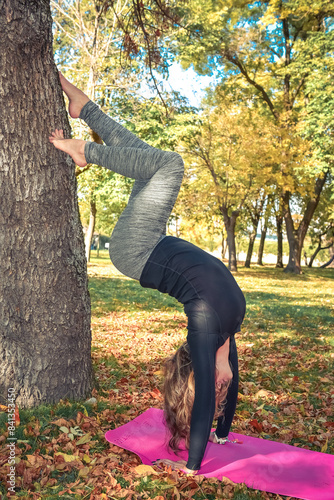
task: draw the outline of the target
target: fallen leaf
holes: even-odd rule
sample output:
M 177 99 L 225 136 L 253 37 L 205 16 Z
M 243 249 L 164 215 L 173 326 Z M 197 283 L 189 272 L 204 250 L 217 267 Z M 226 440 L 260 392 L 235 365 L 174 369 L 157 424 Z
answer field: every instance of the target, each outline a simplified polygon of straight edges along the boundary
M 321 448 L 321 452 L 324 453 L 327 451 L 328 445 L 328 438 L 327 438 L 325 443 Z
M 15 407 L 15 423 L 16 427 L 20 425 L 20 422 L 19 409 L 17 405 Z
M 137 475 L 143 476 L 152 475 L 150 474 L 158 475 L 158 474 L 154 469 L 152 466 L 141 464 L 134 468 L 134 472 L 135 471 Z
M 79 457 L 77 456 L 72 455 L 63 453 L 62 452 L 58 452 L 54 454 L 55 457 L 60 456 L 64 458 L 65 462 L 71 462 L 77 460 L 79 460 Z
M 42 466 L 45 462 L 45 461 L 41 456 L 35 455 L 27 455 L 27 460 L 29 464 L 30 465 L 34 467 L 38 467 Z
M 258 391 L 255 395 L 256 398 L 265 398 L 271 395 L 272 393 L 266 390 L 262 389 Z
M 89 475 L 90 469 L 87 467 L 83 467 L 83 468 L 79 470 L 78 477 L 87 477 L 88 473 Z
M 180 494 L 177 488 L 175 486 L 174 489 L 174 493 L 176 500 L 180 500 Z
M 224 476 L 222 477 L 222 481 L 225 485 L 230 484 L 228 485 L 232 485 L 234 486 L 238 484 L 236 483 L 235 483 L 231 480 L 228 478 Z
M 254 420 L 250 420 L 249 424 L 253 426 L 259 433 L 263 432 L 263 427 L 261 423 L 257 421 L 259 420 L 255 419 L 252 419 Z
M 68 421 L 64 420 L 66 419 L 61 418 L 59 419 L 58 419 L 52 422 L 51 423 L 56 425 L 60 427 L 63 426 L 67 427 L 66 426 L 68 425 Z
M 91 439 L 91 435 L 92 434 L 88 433 L 86 434 L 79 439 L 76 443 L 77 446 L 80 445 L 84 444 L 90 441 Z

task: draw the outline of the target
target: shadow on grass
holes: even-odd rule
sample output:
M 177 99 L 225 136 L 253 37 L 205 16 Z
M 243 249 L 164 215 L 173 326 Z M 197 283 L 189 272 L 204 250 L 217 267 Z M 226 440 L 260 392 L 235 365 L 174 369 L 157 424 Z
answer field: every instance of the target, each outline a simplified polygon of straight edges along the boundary
M 331 337 L 330 327 L 333 323 L 333 309 L 330 301 L 320 304 L 312 304 L 312 297 L 291 297 L 284 295 L 284 291 L 279 291 L 276 293 L 270 293 L 257 291 L 245 293 L 247 305 L 246 321 L 254 323 L 256 328 L 263 329 L 268 328 L 277 331 L 281 328 L 289 329 L 289 332 L 308 337 L 312 334 L 315 342 L 317 336 L 326 336 Z
M 298 275 L 293 273 L 285 273 L 284 269 L 280 269 L 273 267 L 263 266 L 254 266 L 250 268 L 246 268 L 243 266 L 238 266 L 238 272 L 233 274 L 237 278 L 240 274 L 257 280 L 265 278 L 273 279 L 281 281 L 289 281 L 298 283 L 313 280 L 334 280 L 334 268 L 329 268 L 322 269 L 320 268 L 314 268 L 302 267 L 302 274 Z

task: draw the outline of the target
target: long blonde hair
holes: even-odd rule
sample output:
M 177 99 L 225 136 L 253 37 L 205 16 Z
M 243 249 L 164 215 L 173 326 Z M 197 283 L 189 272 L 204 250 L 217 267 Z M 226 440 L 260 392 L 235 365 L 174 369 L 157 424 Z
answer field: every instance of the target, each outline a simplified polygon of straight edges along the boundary
M 186 448 L 189 449 L 190 428 L 191 414 L 193 406 L 195 394 L 195 387 L 194 376 L 188 343 L 186 341 L 176 352 L 173 356 L 167 359 L 164 366 L 164 382 L 163 386 L 164 404 L 164 415 L 167 426 L 171 434 L 169 442 L 169 447 L 175 452 L 180 451 L 180 441 L 184 439 Z M 222 385 L 219 389 L 216 386 L 216 404 L 215 419 L 222 415 L 228 389 L 230 382 Z

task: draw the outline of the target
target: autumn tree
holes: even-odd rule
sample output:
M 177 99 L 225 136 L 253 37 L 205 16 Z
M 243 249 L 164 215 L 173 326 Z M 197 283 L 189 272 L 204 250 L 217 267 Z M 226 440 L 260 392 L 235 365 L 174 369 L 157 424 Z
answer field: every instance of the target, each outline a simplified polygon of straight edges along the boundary
M 14 388 L 19 406 L 30 407 L 41 403 L 58 401 L 63 398 L 80 399 L 90 394 L 92 383 L 90 311 L 82 228 L 79 219 L 74 165 L 70 158 L 57 150 L 49 143 L 48 137 L 53 129 L 62 128 L 68 136 L 70 130 L 52 50 L 52 20 L 48 1 L 26 2 L 19 0 L 0 1 L 0 92 L 0 144 L 1 152 L 0 171 L 2 191 L 0 217 L 1 227 L 0 264 L 0 395 L 5 402 L 8 388 Z
M 269 193 L 265 201 L 265 205 L 264 212 L 262 215 L 261 234 L 259 245 L 257 263 L 257 265 L 263 266 L 263 257 L 265 242 L 267 234 L 268 229 L 273 229 L 274 225 L 272 221 L 274 215 L 273 211 L 274 199 L 274 193 Z
M 154 69 L 159 68 L 165 74 L 164 59 L 158 57 L 158 47 L 163 35 L 170 26 L 164 22 L 170 17 L 168 8 L 162 4 L 158 7 L 148 0 L 143 4 L 130 0 L 120 0 L 114 3 L 107 0 L 82 0 L 78 2 L 67 0 L 50 0 L 53 9 L 55 50 L 56 58 L 59 66 L 70 80 L 80 88 L 107 113 L 133 130 L 132 124 L 136 124 L 135 131 L 138 135 L 151 144 L 155 142 L 162 146 L 163 140 L 157 138 L 159 131 L 165 137 L 164 126 L 160 126 L 163 119 L 165 127 L 173 118 L 175 105 L 158 84 Z M 93 166 L 89 165 L 83 170 L 77 168 L 77 173 L 80 195 L 84 194 L 85 200 L 90 205 L 85 242 L 87 259 L 89 262 L 91 243 L 98 217 L 98 208 L 105 192 L 112 196 L 112 179 L 117 179 L 117 190 L 122 182 L 119 177 L 102 173 L 95 167 L 91 174 L 87 171 Z M 76 136 L 99 142 L 100 138 L 92 131 L 89 132 L 77 122 L 72 124 Z M 146 90 L 146 94 L 151 88 L 151 96 L 158 95 L 158 100 L 153 97 L 148 99 L 152 109 L 148 111 L 149 106 L 145 106 L 145 99 L 140 98 L 142 85 Z M 128 182 L 124 181 L 124 191 L 128 194 Z M 109 207 L 116 206 L 104 198 Z M 107 184 L 103 187 L 101 183 L 102 176 Z M 102 218 L 107 214 L 103 209 Z M 120 206 L 124 207 L 123 199 Z M 119 213 L 118 206 L 115 213 Z
M 308 235 L 311 241 L 310 249 L 312 253 L 309 256 L 310 258 L 307 264 L 311 268 L 320 251 L 329 250 L 329 254 L 331 253 L 334 245 L 334 186 L 329 178 L 325 187 L 324 192 L 311 223 Z
M 239 107 L 217 102 L 216 105 L 204 112 L 200 119 L 200 125 L 194 125 L 193 132 L 184 137 L 187 162 L 192 170 L 190 182 L 201 190 L 200 203 L 196 210 L 202 211 L 205 205 L 202 201 L 208 199 L 207 204 L 211 209 L 212 216 L 219 213 L 224 222 L 229 254 L 229 269 L 237 271 L 235 232 L 238 218 L 248 203 L 249 210 L 256 205 L 256 200 L 261 189 L 265 195 L 266 185 L 270 184 L 273 173 L 274 157 L 276 153 L 271 141 L 270 130 L 263 125 L 267 122 L 256 115 L 256 110 L 246 106 L 241 110 Z M 257 155 L 260 148 L 263 155 Z
M 255 195 L 253 200 L 246 201 L 246 211 L 247 209 L 249 219 L 251 223 L 251 228 L 249 236 L 249 241 L 247 253 L 245 261 L 245 267 L 249 268 L 250 266 L 253 252 L 254 244 L 261 216 L 262 216 L 265 203 L 267 196 L 266 190 L 261 187 Z
M 192 64 L 199 73 L 217 72 L 230 92 L 239 94 L 239 99 L 256 101 L 281 129 L 283 145 L 286 136 L 298 134 L 311 140 L 311 151 L 306 161 L 297 166 L 290 149 L 290 140 L 286 144 L 286 158 L 281 159 L 282 182 L 279 187 L 290 250 L 287 271 L 301 272 L 300 260 L 304 239 L 316 208 L 329 171 L 333 167 L 331 147 L 334 102 L 330 75 L 333 69 L 333 30 L 334 8 L 332 2 L 313 3 L 308 0 L 263 1 L 249 2 L 210 1 L 188 0 L 178 7 L 180 17 L 179 30 L 176 37 L 178 44 L 172 44 L 171 49 L 186 68 Z M 297 198 L 303 196 L 303 203 L 299 204 L 300 211 L 299 223 L 295 223 L 293 213 L 296 204 L 294 187 L 300 183 L 303 190 L 297 193 Z M 319 163 L 319 155 L 315 154 L 319 148 L 326 151 Z M 301 128 L 307 122 L 309 134 Z M 312 133 L 312 127 L 316 129 L 316 135 Z
M 127 1 L 117 2 L 115 7 L 111 10 L 109 2 L 84 0 L 80 2 L 73 2 L 66 0 L 51 0 L 55 30 L 54 37 L 54 46 L 59 68 L 63 70 L 65 75 L 85 92 L 91 100 L 96 101 L 98 96 L 107 96 L 111 93 L 113 86 L 121 86 L 124 82 L 124 76 L 115 62 L 118 58 L 119 52 L 119 43 L 121 35 L 118 29 L 118 17 L 127 5 Z M 97 204 L 98 193 L 95 192 L 100 182 L 94 182 L 93 176 L 85 173 L 85 182 L 90 178 L 92 182 L 90 189 L 85 191 L 89 196 L 89 220 L 87 225 L 85 238 L 86 260 L 90 260 L 91 244 L 96 222 Z M 102 143 L 101 139 L 92 130 L 88 134 L 78 121 L 72 123 L 76 136 Z M 89 165 L 83 169 L 77 168 L 76 174 L 80 185 L 82 179 L 81 175 L 93 165 Z

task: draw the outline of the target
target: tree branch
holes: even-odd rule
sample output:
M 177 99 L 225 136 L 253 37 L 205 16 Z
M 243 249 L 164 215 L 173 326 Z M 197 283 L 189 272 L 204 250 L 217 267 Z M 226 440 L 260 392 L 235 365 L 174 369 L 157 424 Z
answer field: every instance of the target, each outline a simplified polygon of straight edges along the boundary
M 291 105 L 292 107 L 294 103 L 299 93 L 299 92 L 304 84 L 306 79 L 308 75 L 309 74 L 305 74 L 302 78 L 298 85 L 298 86 L 293 97 L 291 101 Z
M 321 193 L 324 185 L 325 185 L 326 179 L 329 173 L 328 169 L 324 174 L 324 175 L 317 178 L 315 183 L 314 194 L 309 201 L 302 220 L 298 228 L 298 238 L 305 236 L 314 212 L 318 204 Z
M 239 68 L 240 71 L 247 81 L 249 83 L 257 89 L 262 96 L 263 99 L 267 104 L 272 114 L 277 121 L 278 119 L 278 114 L 275 109 L 273 104 L 269 96 L 263 87 L 251 78 L 243 64 L 235 54 L 232 54 L 229 50 L 223 51 L 223 56 L 230 62 Z

